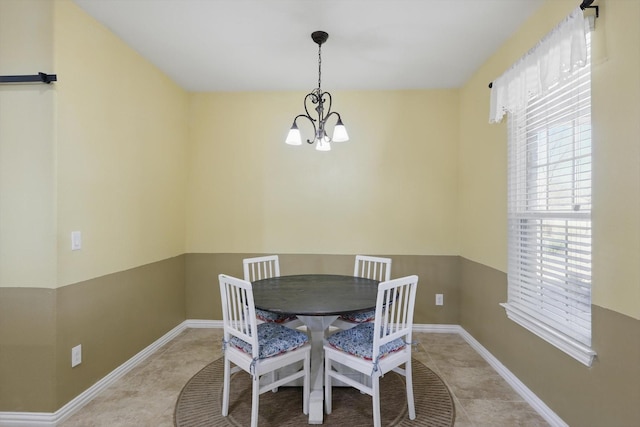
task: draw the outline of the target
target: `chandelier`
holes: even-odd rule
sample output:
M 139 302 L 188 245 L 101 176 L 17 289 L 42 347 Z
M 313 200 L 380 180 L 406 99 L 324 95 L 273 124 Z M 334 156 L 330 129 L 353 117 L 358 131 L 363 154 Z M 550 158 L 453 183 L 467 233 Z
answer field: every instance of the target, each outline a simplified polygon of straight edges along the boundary
M 316 149 L 319 151 L 329 151 L 331 148 L 331 142 L 344 142 L 349 140 L 347 132 L 339 113 L 331 111 L 332 97 L 329 92 L 323 92 L 321 88 L 321 46 L 328 38 L 328 33 L 321 31 L 316 31 L 311 34 L 312 40 L 318 44 L 318 87 L 305 96 L 304 103 L 305 113 L 295 117 L 286 139 L 286 143 L 292 145 L 302 145 L 301 133 L 297 125 L 298 118 L 306 118 L 312 124 L 314 132 L 314 139 L 307 139 L 307 143 L 311 144 L 316 143 Z M 326 130 L 327 120 L 334 115 L 337 119 L 333 132 L 331 139 L 327 134 Z M 317 118 L 313 118 L 310 113 L 310 109 L 315 110 Z

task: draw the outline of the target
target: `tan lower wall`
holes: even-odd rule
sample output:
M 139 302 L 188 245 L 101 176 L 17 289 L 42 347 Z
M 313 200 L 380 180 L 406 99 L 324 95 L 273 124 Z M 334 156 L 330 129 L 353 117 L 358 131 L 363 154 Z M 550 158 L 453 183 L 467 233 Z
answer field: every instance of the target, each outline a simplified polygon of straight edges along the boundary
M 242 258 L 261 254 L 187 254 L 165 260 L 55 289 L 33 288 L 0 288 L 0 412 L 54 412 L 186 319 L 221 319 L 220 304 L 217 275 L 221 273 L 242 277 Z M 459 258 L 455 256 L 390 256 L 393 260 L 392 278 L 417 273 L 420 278 L 415 315 L 415 323 L 458 324 L 460 302 L 458 284 Z M 280 254 L 282 274 L 320 273 L 353 274 L 354 255 L 298 255 Z M 71 348 L 82 343 L 82 364 L 74 368 L 70 366 Z M 434 303 L 434 293 L 444 293 L 445 305 L 437 308 Z
M 616 312 L 592 305 L 593 346 L 598 355 L 592 367 L 588 368 L 508 319 L 499 303 L 505 302 L 507 297 L 507 277 L 505 273 L 475 262 L 462 258 L 460 262 L 460 284 L 461 288 L 460 325 L 475 338 L 569 425 L 584 427 L 623 427 L 640 425 L 640 321 Z
M 36 288 L 0 288 L 0 411 L 37 412 L 54 412 L 186 319 L 184 290 L 185 272 L 184 255 L 52 290 Z M 82 344 L 82 364 L 71 369 L 71 347 Z
M 458 324 L 459 312 L 459 291 L 458 284 L 459 258 L 455 256 L 382 255 L 392 258 L 392 278 L 415 274 L 419 275 L 419 281 L 414 319 L 414 323 L 427 324 Z M 217 276 L 222 273 L 242 278 L 242 258 L 265 254 L 226 254 L 194 253 L 186 255 L 186 290 L 187 318 L 220 320 L 222 316 Z M 288 254 L 279 254 L 281 275 L 312 273 L 338 274 L 353 275 L 354 255 Z M 435 293 L 444 293 L 445 306 L 435 306 Z
M 56 310 L 56 290 L 47 288 L 0 288 L 0 411 L 50 411 L 55 408 L 55 392 L 56 380 L 55 376 L 56 332 L 55 314 Z
M 242 259 L 256 254 L 188 254 L 56 289 L 34 288 L 0 288 L 0 411 L 37 412 L 54 412 L 181 322 L 186 319 L 221 319 L 217 274 L 223 273 L 242 277 Z M 420 278 L 414 323 L 423 324 L 460 324 L 565 421 L 573 426 L 640 426 L 640 364 L 640 321 L 597 306 L 593 306 L 593 339 L 598 356 L 592 368 L 587 368 L 507 319 L 504 311 L 498 304 L 506 300 L 506 273 L 456 256 L 393 256 L 392 278 L 417 273 Z M 318 273 L 352 274 L 354 255 L 304 255 L 280 254 L 282 274 Z M 75 368 L 70 368 L 70 349 L 77 344 L 83 345 L 83 363 Z M 445 305 L 440 307 L 434 305 L 434 293 L 444 293 Z

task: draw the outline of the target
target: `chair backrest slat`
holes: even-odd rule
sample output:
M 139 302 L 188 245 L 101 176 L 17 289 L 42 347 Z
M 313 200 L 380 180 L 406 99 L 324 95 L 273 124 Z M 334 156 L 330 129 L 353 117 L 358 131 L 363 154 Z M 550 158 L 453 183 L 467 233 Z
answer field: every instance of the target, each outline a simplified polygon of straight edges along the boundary
M 219 279 L 222 305 L 224 334 L 224 341 L 228 343 L 232 336 L 235 336 L 251 345 L 254 358 L 258 357 L 259 349 L 254 299 L 253 298 L 252 286 L 250 282 L 222 274 L 220 274 Z
M 356 255 L 354 270 L 354 276 L 372 279 L 380 281 L 386 281 L 390 280 L 391 268 L 391 258 L 385 258 L 361 255 Z
M 380 283 L 378 289 L 374 327 L 373 356 L 375 360 L 380 353 L 380 347 L 385 344 L 398 338 L 403 338 L 407 343 L 411 342 L 412 336 L 413 316 L 415 305 L 415 299 L 418 280 L 418 276 L 414 275 L 387 281 Z
M 250 258 L 243 259 L 243 264 L 244 280 L 252 282 L 263 279 L 280 276 L 279 258 L 278 255 L 271 255 L 267 256 Z

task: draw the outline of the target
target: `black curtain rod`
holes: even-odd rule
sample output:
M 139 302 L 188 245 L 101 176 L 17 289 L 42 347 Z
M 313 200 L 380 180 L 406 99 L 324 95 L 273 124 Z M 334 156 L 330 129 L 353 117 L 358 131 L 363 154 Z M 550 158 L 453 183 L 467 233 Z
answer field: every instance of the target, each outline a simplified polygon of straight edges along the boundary
M 580 8 L 583 10 L 588 9 L 595 9 L 596 12 L 595 15 L 597 19 L 599 16 L 599 6 L 595 5 L 596 6 L 591 6 L 591 4 L 596 0 L 585 0 L 580 4 Z M 488 83 L 488 88 L 492 89 L 493 83 L 493 82 Z
M 40 72 L 36 75 L 22 75 L 4 76 L 0 76 L 0 83 L 26 83 L 35 82 L 49 84 L 52 82 L 57 81 L 57 74 L 48 74 Z

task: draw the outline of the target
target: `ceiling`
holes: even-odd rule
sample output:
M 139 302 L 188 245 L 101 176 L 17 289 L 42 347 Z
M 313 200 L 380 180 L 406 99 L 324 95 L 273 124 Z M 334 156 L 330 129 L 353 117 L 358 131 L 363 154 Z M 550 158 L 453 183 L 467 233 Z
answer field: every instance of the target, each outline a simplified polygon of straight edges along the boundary
M 329 33 L 329 39 L 322 46 L 322 87 L 327 90 L 358 90 L 452 88 L 461 86 L 516 30 L 540 5 L 541 5 L 544 0 L 73 0 L 86 12 L 102 23 L 187 91 L 253 91 L 294 90 L 309 91 L 318 85 L 318 46 L 311 40 L 310 33 L 319 29 Z

